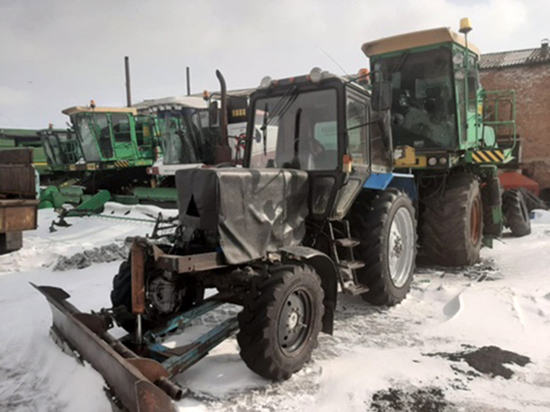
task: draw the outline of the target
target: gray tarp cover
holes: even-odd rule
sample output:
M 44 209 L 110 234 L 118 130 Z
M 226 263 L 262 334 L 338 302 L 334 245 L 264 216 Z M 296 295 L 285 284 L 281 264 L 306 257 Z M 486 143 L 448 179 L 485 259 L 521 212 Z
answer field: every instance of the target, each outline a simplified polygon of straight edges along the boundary
M 240 264 L 263 257 L 268 252 L 276 251 L 285 246 L 300 245 L 305 233 L 305 219 L 308 213 L 308 176 L 306 172 L 297 170 L 277 169 L 204 168 L 198 169 L 177 171 L 176 178 L 180 223 L 198 229 L 218 233 L 221 248 L 228 264 Z

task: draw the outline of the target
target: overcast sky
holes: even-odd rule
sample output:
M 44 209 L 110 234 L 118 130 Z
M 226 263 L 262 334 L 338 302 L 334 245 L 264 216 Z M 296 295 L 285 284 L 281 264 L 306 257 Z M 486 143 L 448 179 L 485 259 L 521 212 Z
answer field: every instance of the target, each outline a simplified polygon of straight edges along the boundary
M 405 32 L 445 26 L 458 30 L 459 18 L 470 17 L 474 27 L 469 39 L 481 48 L 482 53 L 539 47 L 541 39 L 550 37 L 550 0 L 338 0 L 206 1 L 164 0 L 0 0 L 0 128 L 43 128 L 51 122 L 57 127 L 64 127 L 67 118 L 60 113 L 62 109 L 77 105 L 86 105 L 92 98 L 101 106 L 125 106 L 124 56 L 130 56 L 133 101 L 185 94 L 185 67 L 190 65 L 192 93 L 219 88 L 214 73 L 219 68 L 225 76 L 229 89 L 257 86 L 264 75 L 278 78 L 307 73 L 314 65 L 336 73 L 343 73 L 325 54 L 323 49 L 349 73 L 356 73 L 359 68 L 369 66 L 360 49 L 363 42 Z

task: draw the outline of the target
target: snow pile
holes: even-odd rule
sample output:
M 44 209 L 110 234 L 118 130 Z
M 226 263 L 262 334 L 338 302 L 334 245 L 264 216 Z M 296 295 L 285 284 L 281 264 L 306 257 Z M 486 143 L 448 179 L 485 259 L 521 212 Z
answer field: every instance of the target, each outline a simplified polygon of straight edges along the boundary
M 522 238 L 506 237 L 492 249 L 482 249 L 482 263 L 465 269 L 418 268 L 409 297 L 398 306 L 387 309 L 370 306 L 357 297 L 339 295 L 333 336 L 321 335 L 312 362 L 285 382 L 272 383 L 249 371 L 239 357 L 239 349 L 235 338 L 226 340 L 204 359 L 177 377 L 177 382 L 190 390 L 190 397 L 177 403 L 180 412 L 333 411 L 537 411 L 550 410 L 550 271 L 550 212 L 535 211 L 532 235 Z M 26 234 L 24 248 L 16 253 L 0 257 L 0 310 L 7 315 L 0 326 L 0 338 L 4 348 L 0 355 L 0 410 L 31 411 L 111 411 L 104 394 L 102 378 L 88 366 L 84 367 L 58 349 L 48 337 L 51 317 L 46 300 L 27 283 L 60 286 L 72 295 L 69 301 L 85 312 L 109 306 L 111 283 L 120 261 L 93 264 L 83 269 L 52 270 L 59 256 L 70 257 L 113 244 L 120 245 L 126 237 L 150 232 L 158 209 L 115 205 L 108 207 L 103 216 L 67 220 L 73 225 L 51 234 L 47 230 L 52 217 L 46 211 L 40 211 L 40 230 Z M 185 344 L 235 312 L 235 307 L 223 305 L 170 343 L 174 346 Z M 144 221 L 114 220 L 114 216 L 139 218 Z

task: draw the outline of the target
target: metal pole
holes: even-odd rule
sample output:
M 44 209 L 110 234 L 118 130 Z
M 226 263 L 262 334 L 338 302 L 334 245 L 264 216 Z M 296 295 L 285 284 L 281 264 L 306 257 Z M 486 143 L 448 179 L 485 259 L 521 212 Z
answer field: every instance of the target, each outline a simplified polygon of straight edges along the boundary
M 187 93 L 188 97 L 191 93 L 190 88 L 190 68 L 188 67 L 186 67 L 186 77 Z
M 128 56 L 125 56 L 125 69 L 126 85 L 126 89 L 127 107 L 131 107 L 132 103 L 131 102 L 131 94 L 130 79 L 129 58 Z

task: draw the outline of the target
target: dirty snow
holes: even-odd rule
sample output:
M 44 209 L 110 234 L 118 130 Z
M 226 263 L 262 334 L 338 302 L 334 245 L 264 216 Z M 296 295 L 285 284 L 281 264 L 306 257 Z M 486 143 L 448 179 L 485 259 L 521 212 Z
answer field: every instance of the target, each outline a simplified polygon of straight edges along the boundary
M 410 295 L 402 304 L 390 309 L 369 306 L 359 298 L 339 295 L 334 336 L 322 335 L 312 362 L 286 382 L 274 384 L 250 372 L 239 358 L 236 340 L 230 338 L 176 380 L 190 390 L 190 396 L 177 404 L 180 412 L 233 411 L 536 411 L 550 411 L 550 232 L 550 212 L 534 211 L 533 234 L 520 240 L 506 235 L 492 250 L 483 249 L 481 263 L 473 267 L 455 270 L 429 267 L 418 268 Z M 50 210 L 39 211 L 39 230 L 25 233 L 23 250 L 0 257 L 0 309 L 4 315 L 0 330 L 0 410 L 19 411 L 110 411 L 110 406 L 104 395 L 102 378 L 88 365 L 82 366 L 73 358 L 61 352 L 48 336 L 51 317 L 46 300 L 28 284 L 62 286 L 71 296 L 71 302 L 84 311 L 108 306 L 111 282 L 121 260 L 59 271 L 52 270 L 59 261 L 96 248 L 122 244 L 127 236 L 144 235 L 152 230 L 151 220 L 162 210 L 149 206 L 125 206 L 110 204 L 102 216 L 66 219 L 72 226 L 49 233 L 49 227 L 54 215 Z M 459 356 L 486 347 L 495 347 L 528 358 L 530 362 L 522 366 L 511 362 L 503 365 L 513 373 L 509 379 L 476 370 Z M 198 334 L 235 311 L 234 307 L 225 305 L 194 325 L 187 336 Z M 114 218 L 140 218 L 139 222 Z M 166 215 L 174 215 L 177 211 L 161 211 Z M 175 337 L 175 345 L 186 338 Z M 446 357 L 433 354 L 451 354 Z

